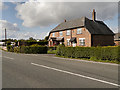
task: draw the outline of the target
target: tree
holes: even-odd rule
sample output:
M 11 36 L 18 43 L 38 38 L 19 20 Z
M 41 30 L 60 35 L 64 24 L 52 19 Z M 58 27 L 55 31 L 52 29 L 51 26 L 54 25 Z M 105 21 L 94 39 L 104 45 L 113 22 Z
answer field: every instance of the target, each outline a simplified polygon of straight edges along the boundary
M 46 42 L 49 38 L 49 36 L 46 36 L 44 40 L 46 40 Z
M 33 37 L 30 37 L 29 40 L 34 40 Z

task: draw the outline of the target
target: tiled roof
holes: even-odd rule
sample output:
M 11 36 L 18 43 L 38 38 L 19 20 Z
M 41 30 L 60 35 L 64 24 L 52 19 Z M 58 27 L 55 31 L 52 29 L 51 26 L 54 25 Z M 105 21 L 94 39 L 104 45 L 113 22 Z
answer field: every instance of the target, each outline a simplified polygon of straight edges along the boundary
M 94 21 L 89 19 L 85 17 L 81 17 L 83 18 L 80 18 L 72 20 L 67 21 L 60 24 L 52 30 L 51 29 L 50 33 L 53 32 L 64 30 L 73 29 L 73 28 L 86 27 L 91 34 L 102 34 L 107 35 L 105 34 L 114 35 L 114 33 L 107 27 L 108 26 L 103 23 L 105 22 L 99 21 Z

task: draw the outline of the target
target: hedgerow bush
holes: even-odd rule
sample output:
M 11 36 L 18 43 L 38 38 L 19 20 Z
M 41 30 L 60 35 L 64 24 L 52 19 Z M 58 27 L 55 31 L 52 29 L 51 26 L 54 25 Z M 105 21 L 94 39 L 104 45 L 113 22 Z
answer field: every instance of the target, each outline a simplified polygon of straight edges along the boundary
M 14 47 L 14 52 L 19 53 L 20 53 L 20 47 Z
M 13 46 L 9 45 L 7 45 L 7 50 L 10 52 L 14 52 L 14 50 Z
M 70 47 L 58 46 L 57 51 L 57 53 L 56 54 L 60 56 L 68 57 L 77 58 L 86 58 L 90 59 L 94 58 L 96 60 L 108 60 L 113 61 L 111 60 L 116 60 L 120 61 L 120 47 L 119 46 L 117 47 L 109 47 L 111 46 L 107 47 Z
M 17 47 L 7 46 L 7 50 L 11 52 L 24 53 L 29 54 L 33 53 L 31 54 L 46 54 L 47 52 L 47 47 L 45 46 L 35 45 L 31 45 L 33 46 L 25 46 Z

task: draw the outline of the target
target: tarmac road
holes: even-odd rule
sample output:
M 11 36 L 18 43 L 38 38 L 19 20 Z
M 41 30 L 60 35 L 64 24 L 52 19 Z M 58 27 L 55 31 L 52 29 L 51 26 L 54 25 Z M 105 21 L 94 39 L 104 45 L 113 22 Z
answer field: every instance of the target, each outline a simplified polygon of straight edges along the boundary
M 2 87 L 5 88 L 118 88 L 118 65 L 116 64 L 112 64 L 100 63 L 85 61 L 73 59 L 68 59 L 56 57 L 54 55 L 40 54 L 19 54 L 8 52 L 2 51 Z

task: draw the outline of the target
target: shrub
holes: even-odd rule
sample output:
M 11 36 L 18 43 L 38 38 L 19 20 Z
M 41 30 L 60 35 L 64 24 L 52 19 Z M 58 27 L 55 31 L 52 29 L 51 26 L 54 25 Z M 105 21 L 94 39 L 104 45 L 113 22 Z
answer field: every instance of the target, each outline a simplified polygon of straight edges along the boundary
M 7 51 L 12 52 L 14 52 L 14 47 L 10 45 L 7 45 Z
M 46 54 L 47 52 L 47 47 L 46 46 L 34 45 L 28 46 L 14 47 L 10 45 L 8 45 L 7 48 L 7 50 L 11 52 L 21 53 L 32 54 L 30 53 L 35 54 Z
M 56 50 L 58 48 L 56 47 L 48 47 L 48 50 Z
M 43 54 L 47 53 L 47 47 L 38 45 L 39 46 L 33 46 L 35 45 L 31 46 L 24 46 L 20 47 L 20 51 L 21 53 L 25 53 L 30 54 L 30 53 L 35 54 Z
M 56 54 L 60 56 L 68 57 L 77 58 L 85 58 L 99 60 L 105 60 L 114 61 L 115 60 L 120 61 L 120 47 L 109 47 L 111 46 L 107 47 L 70 47 L 58 46 L 57 51 L 57 53 Z
M 14 47 L 14 52 L 19 53 L 20 53 L 20 47 Z
M 46 52 L 49 54 L 56 54 L 57 50 L 53 50 L 51 49 Z

